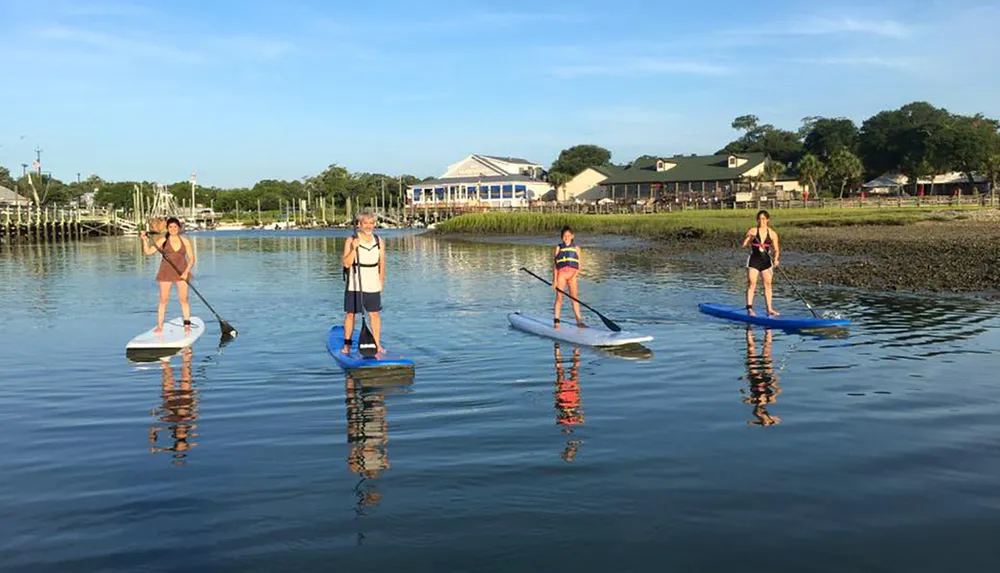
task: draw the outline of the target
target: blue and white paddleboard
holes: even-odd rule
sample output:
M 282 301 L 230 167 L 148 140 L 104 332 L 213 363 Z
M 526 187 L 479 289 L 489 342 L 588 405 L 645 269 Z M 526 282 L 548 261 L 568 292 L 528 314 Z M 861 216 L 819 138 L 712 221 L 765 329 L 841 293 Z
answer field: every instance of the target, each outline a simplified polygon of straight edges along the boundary
M 182 316 L 164 322 L 164 327 L 160 333 L 154 332 L 154 327 L 130 340 L 126 345 L 126 350 L 179 350 L 193 345 L 204 332 L 205 328 L 204 322 L 198 317 L 192 315 L 190 332 L 185 332 Z
M 599 321 L 585 328 L 577 327 L 573 320 L 561 323 L 559 327 L 555 327 L 552 318 L 545 318 L 521 312 L 508 313 L 509 322 L 516 329 L 553 339 L 586 346 L 603 347 L 609 347 L 636 344 L 653 340 L 654 336 L 625 331 L 615 332 L 605 328 Z
M 327 345 L 328 351 L 341 368 L 345 370 L 351 370 L 368 368 L 403 367 L 415 368 L 415 363 L 411 360 L 403 357 L 396 353 L 388 352 L 379 358 L 368 358 L 360 354 L 358 348 L 359 336 L 352 336 L 353 340 L 349 355 L 341 353 L 344 343 L 344 328 L 340 324 L 331 328 L 329 332 Z
M 699 308 L 701 312 L 721 318 L 777 328 L 782 329 L 801 329 L 846 326 L 850 324 L 850 319 L 832 319 L 798 318 L 783 316 L 770 317 L 763 313 L 759 313 L 755 316 L 748 313 L 745 307 L 736 307 L 712 303 L 700 303 Z

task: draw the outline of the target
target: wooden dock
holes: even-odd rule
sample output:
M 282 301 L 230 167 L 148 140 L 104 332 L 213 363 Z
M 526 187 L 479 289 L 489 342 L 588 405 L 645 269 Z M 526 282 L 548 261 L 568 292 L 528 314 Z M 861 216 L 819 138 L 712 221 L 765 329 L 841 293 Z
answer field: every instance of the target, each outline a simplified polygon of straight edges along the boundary
M 84 238 L 117 235 L 136 235 L 139 225 L 133 217 L 110 210 L 85 210 L 50 207 L 39 209 L 27 207 L 10 207 L 0 210 L 0 244 L 53 242 L 71 240 L 79 240 Z

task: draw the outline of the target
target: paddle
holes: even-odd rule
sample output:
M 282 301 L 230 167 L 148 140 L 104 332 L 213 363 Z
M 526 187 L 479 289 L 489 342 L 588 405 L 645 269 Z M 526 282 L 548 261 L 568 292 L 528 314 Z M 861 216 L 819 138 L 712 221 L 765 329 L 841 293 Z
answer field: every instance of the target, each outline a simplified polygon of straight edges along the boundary
M 564 291 L 556 287 L 557 290 L 566 296 L 592 311 L 598 316 L 607 328 L 615 332 L 620 332 L 622 328 L 595 309 Z M 535 274 L 529 270 L 523 267 L 520 270 L 524 271 L 543 282 L 553 287 L 552 283 Z
M 225 344 L 230 340 L 238 336 L 237 330 L 220 316 L 211 306 L 187 278 L 183 279 L 215 316 L 219 322 L 221 334 L 221 344 Z M 166 254 L 156 245 L 154 240 L 153 246 L 162 256 L 163 260 L 167 262 L 179 275 L 183 274 L 166 256 Z M 162 232 L 152 231 L 146 234 L 163 234 Z
M 361 329 L 359 335 L 359 353 L 366 358 L 374 358 L 377 354 L 378 348 L 373 335 L 366 322 L 367 314 L 367 310 L 364 305 L 364 294 L 362 284 L 358 245 L 356 243 L 355 248 L 355 258 L 353 266 L 356 274 L 358 290 L 355 295 L 355 305 L 361 307 L 362 321 Z M 357 232 L 354 233 L 353 238 L 358 238 Z
M 800 293 L 793 282 L 783 270 L 780 266 L 774 265 L 773 260 L 767 250 L 762 250 L 768 257 L 774 267 L 778 269 L 779 273 L 781 273 L 783 278 L 786 280 L 798 297 L 805 305 L 816 319 L 820 319 L 819 315 L 815 311 L 808 301 Z

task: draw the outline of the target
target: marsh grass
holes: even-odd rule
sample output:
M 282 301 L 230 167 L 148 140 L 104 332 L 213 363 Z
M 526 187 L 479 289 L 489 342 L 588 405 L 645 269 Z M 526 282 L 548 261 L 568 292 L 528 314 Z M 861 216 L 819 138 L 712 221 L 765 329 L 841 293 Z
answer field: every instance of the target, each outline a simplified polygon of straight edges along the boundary
M 600 215 L 545 213 L 492 212 L 462 215 L 437 224 L 436 231 L 443 234 L 494 235 L 556 235 L 564 225 L 570 225 L 577 233 L 630 235 L 644 237 L 688 237 L 695 238 L 706 235 L 742 233 L 754 224 L 755 210 L 720 210 L 631 215 Z M 778 229 L 796 230 L 820 227 L 875 226 L 895 226 L 908 225 L 924 221 L 946 221 L 968 218 L 952 209 L 944 212 L 940 208 L 904 208 L 854 209 L 782 209 L 771 211 L 771 223 Z

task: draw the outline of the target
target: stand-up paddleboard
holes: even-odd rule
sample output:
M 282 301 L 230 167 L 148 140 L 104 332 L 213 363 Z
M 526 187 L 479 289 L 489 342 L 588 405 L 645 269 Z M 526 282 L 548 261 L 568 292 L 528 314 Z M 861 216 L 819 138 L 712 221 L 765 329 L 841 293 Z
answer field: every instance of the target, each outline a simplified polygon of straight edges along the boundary
M 129 341 L 126 346 L 126 350 L 168 350 L 175 349 L 179 350 L 193 345 L 205 331 L 205 325 L 200 318 L 192 316 L 190 332 L 186 334 L 182 316 L 164 322 L 163 330 L 159 333 L 154 332 L 155 327 L 137 336 Z
M 344 344 L 344 330 L 343 326 L 338 325 L 331 328 L 329 332 L 327 345 L 328 351 L 342 369 L 349 370 L 369 368 L 402 367 L 414 368 L 415 364 L 412 360 L 404 358 L 399 354 L 387 351 L 381 358 L 367 358 L 359 353 L 359 337 L 354 335 L 350 354 L 345 355 L 341 351 Z
M 551 317 L 543 318 L 519 312 L 509 313 L 508 318 L 513 327 L 523 331 L 558 340 L 586 346 L 617 346 L 640 343 L 653 340 L 653 336 L 640 334 L 626 331 L 615 332 L 605 328 L 600 323 L 592 324 L 585 328 L 577 327 L 573 321 L 563 322 L 556 328 Z
M 759 313 L 755 316 L 748 313 L 745 307 L 735 307 L 713 303 L 700 303 L 699 308 L 701 312 L 721 318 L 777 328 L 782 329 L 801 329 L 846 326 L 850 324 L 850 319 L 826 319 L 785 317 L 784 315 L 773 317 L 766 316 L 766 313 Z

